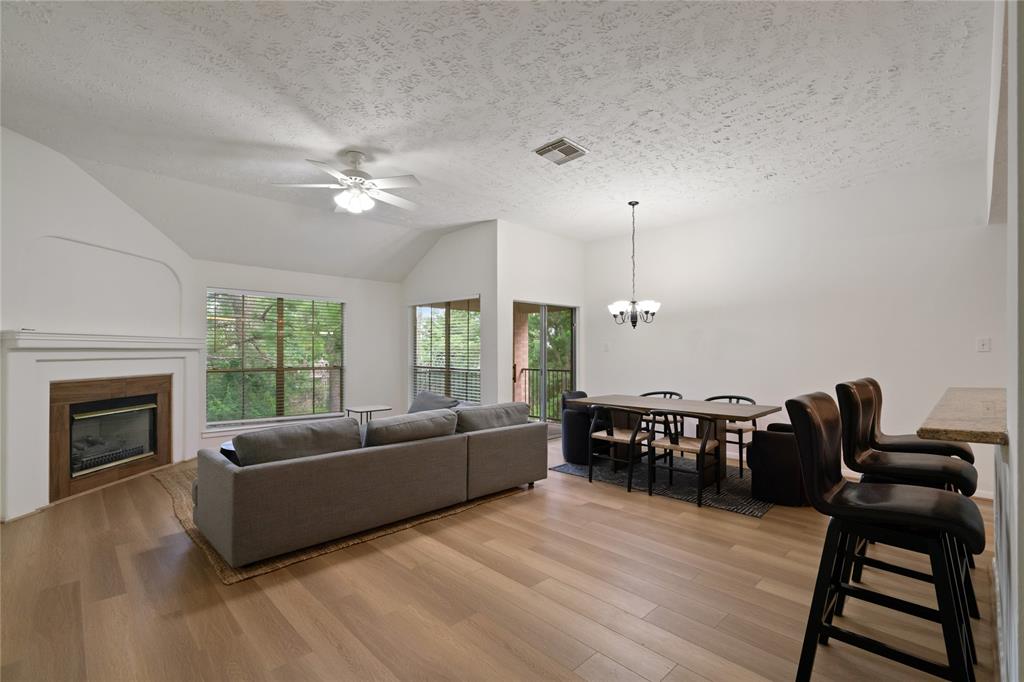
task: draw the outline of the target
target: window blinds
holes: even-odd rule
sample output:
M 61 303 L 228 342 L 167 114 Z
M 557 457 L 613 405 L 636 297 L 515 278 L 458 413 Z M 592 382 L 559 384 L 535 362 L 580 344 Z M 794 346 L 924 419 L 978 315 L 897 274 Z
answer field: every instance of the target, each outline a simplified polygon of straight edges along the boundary
M 474 403 L 480 402 L 480 298 L 413 306 L 413 351 L 411 385 L 412 397 L 425 390 Z
M 343 397 L 343 332 L 344 304 L 336 301 L 212 290 L 207 292 L 207 421 L 212 423 L 341 412 Z

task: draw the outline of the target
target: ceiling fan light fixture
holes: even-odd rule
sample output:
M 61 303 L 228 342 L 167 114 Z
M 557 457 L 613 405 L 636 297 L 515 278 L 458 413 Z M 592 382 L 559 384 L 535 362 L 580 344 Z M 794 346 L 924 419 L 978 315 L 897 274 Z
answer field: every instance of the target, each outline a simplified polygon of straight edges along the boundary
M 353 199 L 353 193 L 351 189 L 347 189 L 341 192 L 340 192 L 334 196 L 334 201 L 339 208 L 348 209 L 352 199 Z

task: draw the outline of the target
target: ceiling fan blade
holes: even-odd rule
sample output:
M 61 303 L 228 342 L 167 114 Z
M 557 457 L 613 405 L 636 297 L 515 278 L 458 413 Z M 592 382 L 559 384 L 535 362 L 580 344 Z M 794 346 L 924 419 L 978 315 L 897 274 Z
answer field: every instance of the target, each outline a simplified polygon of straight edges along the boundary
M 419 186 L 421 184 L 415 176 L 411 175 L 405 175 L 382 178 L 374 178 L 370 181 L 376 189 L 387 189 L 409 187 Z
M 375 189 L 371 189 L 366 192 L 374 199 L 408 210 L 415 210 L 418 206 L 412 202 L 392 194 Z
M 272 183 L 275 185 L 273 186 L 299 188 L 321 188 L 342 189 L 342 186 L 338 184 L 302 184 L 280 183 Z
M 330 175 L 340 182 L 344 183 L 348 179 L 345 175 L 331 166 L 323 162 L 307 159 L 308 162 L 324 172 Z

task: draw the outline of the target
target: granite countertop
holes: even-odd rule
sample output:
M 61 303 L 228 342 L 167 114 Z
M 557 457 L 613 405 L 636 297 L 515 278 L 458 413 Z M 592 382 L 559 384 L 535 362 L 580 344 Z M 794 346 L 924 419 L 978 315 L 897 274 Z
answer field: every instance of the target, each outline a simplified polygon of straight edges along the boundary
M 916 434 L 922 438 L 1005 445 L 1009 443 L 1007 426 L 1006 391 L 1002 388 L 964 388 L 954 387 L 947 390 Z

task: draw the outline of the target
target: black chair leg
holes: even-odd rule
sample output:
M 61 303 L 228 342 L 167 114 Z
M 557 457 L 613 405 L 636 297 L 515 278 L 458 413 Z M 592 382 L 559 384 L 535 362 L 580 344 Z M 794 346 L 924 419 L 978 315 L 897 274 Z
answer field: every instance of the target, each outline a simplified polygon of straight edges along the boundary
M 980 619 L 980 614 L 974 589 L 970 569 L 974 567 L 972 566 L 973 556 L 962 543 L 954 539 L 957 552 L 957 565 L 960 570 L 959 575 L 963 576 L 962 581 L 964 584 L 968 613 L 972 619 Z M 966 563 L 967 570 L 963 570 Z
M 697 501 L 698 507 L 702 507 L 702 495 L 704 484 L 704 469 L 700 455 L 698 453 L 696 463 L 695 462 L 698 481 L 698 496 Z
M 853 545 L 855 538 L 841 529 L 837 550 L 837 557 L 833 565 L 833 569 L 830 575 L 830 599 L 826 602 L 825 611 L 822 619 L 823 625 L 828 626 L 832 625 L 833 617 L 842 615 L 842 607 L 845 602 L 845 597 L 841 590 L 841 585 L 848 577 Z M 826 630 L 819 635 L 819 644 L 827 645 L 830 640 Z
M 826 608 L 832 591 L 830 582 L 839 558 L 841 534 L 838 521 L 832 519 L 829 524 L 824 542 L 803 642 L 795 682 L 809 682 L 813 666 Z
M 864 562 L 860 560 L 868 555 L 868 541 L 862 538 L 857 541 L 857 547 L 854 553 L 853 566 L 853 573 L 849 579 L 857 584 L 861 581 L 861 577 L 864 573 Z
M 968 663 L 963 635 L 957 616 L 957 608 L 953 579 L 948 570 L 942 540 L 936 539 L 929 543 L 929 551 L 933 578 L 950 673 L 950 679 L 956 682 L 968 682 L 973 680 L 973 667 Z
M 861 538 L 851 535 L 846 535 L 840 548 L 842 552 L 842 558 L 840 562 L 840 573 L 839 584 L 849 584 L 852 572 L 854 571 L 857 564 L 857 549 L 862 541 Z M 835 608 L 835 615 L 842 616 L 846 600 L 846 594 L 840 591 L 836 597 Z
M 634 460 L 632 446 L 627 449 L 628 464 L 627 465 L 627 492 L 631 492 L 633 479 L 634 467 Z
M 743 432 L 741 431 L 738 435 L 738 439 L 739 473 L 741 480 L 744 476 L 744 449 L 745 445 L 744 443 Z
M 588 467 L 588 481 L 592 483 L 593 479 L 593 468 L 594 450 L 593 439 L 591 439 L 589 444 L 587 461 Z
M 973 634 L 973 630 L 968 613 L 968 600 L 963 578 L 964 568 L 963 558 L 959 550 L 960 543 L 949 535 L 944 538 L 947 561 L 952 576 L 958 610 L 958 615 L 966 640 L 970 662 L 973 666 L 978 660 Z
M 647 450 L 648 466 L 648 492 L 649 496 L 653 496 L 653 484 L 655 479 L 656 465 L 655 467 L 656 451 L 653 447 L 648 446 Z

